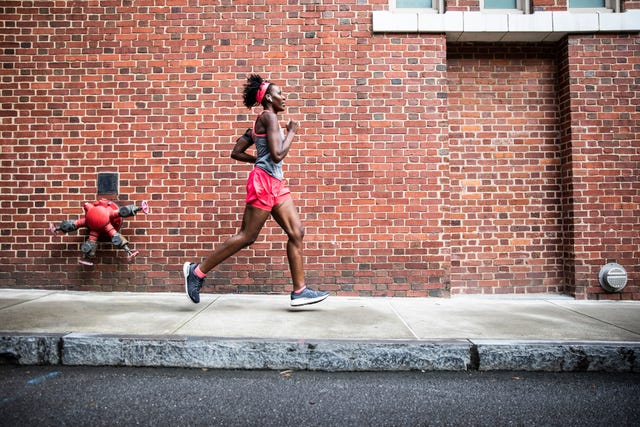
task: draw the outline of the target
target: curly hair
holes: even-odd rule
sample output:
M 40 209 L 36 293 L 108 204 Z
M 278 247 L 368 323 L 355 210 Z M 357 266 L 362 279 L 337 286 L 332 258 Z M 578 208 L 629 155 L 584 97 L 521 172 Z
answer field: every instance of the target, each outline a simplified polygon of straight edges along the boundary
M 257 104 L 257 95 L 261 84 L 265 81 L 260 75 L 256 74 L 251 74 L 248 78 L 243 90 L 243 103 L 249 110 Z

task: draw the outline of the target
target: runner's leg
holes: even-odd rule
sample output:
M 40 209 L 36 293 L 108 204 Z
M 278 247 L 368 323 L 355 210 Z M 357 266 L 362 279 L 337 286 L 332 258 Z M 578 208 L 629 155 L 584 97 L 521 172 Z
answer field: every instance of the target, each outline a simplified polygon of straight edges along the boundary
M 206 273 L 240 250 L 254 243 L 271 212 L 250 205 L 246 205 L 241 227 L 239 232 L 225 241 L 214 250 L 199 266 L 201 272 Z
M 275 206 L 271 213 L 276 221 L 288 236 L 287 249 L 287 255 L 292 276 L 294 291 L 302 289 L 305 285 L 305 280 L 303 262 L 303 246 L 304 228 L 298 214 L 297 209 L 292 199 L 290 198 Z

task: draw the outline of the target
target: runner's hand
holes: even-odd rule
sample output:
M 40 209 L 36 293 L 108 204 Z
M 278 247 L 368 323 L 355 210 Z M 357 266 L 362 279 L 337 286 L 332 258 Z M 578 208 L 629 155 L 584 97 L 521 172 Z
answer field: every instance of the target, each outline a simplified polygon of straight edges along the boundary
M 291 119 L 287 125 L 287 132 L 291 132 L 295 133 L 298 130 L 299 126 L 298 122 L 292 120 Z

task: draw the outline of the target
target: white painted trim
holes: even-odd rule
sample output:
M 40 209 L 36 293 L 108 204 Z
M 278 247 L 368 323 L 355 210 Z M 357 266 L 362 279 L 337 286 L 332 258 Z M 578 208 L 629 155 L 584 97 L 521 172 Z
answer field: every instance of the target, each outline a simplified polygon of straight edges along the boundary
M 433 33 L 446 33 L 449 41 L 549 41 L 558 40 L 567 34 L 578 33 L 617 32 L 631 32 L 640 31 L 640 10 L 632 10 L 621 13 L 600 13 L 596 12 L 575 14 L 570 12 L 536 12 L 532 14 L 485 14 L 481 12 L 447 12 L 443 14 L 422 13 L 418 12 L 407 13 L 403 12 L 373 11 L 373 32 L 378 33 L 408 32 Z

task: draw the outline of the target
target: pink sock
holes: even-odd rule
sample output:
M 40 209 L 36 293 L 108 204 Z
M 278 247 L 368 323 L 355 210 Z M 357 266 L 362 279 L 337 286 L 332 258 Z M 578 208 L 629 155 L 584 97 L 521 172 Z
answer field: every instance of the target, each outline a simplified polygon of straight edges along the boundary
M 206 274 L 201 271 L 198 264 L 198 266 L 194 269 L 194 273 L 198 278 L 203 279 L 206 277 Z
M 295 294 L 299 294 L 305 290 L 306 288 L 306 286 L 304 286 L 304 287 L 296 291 L 294 291 Z

